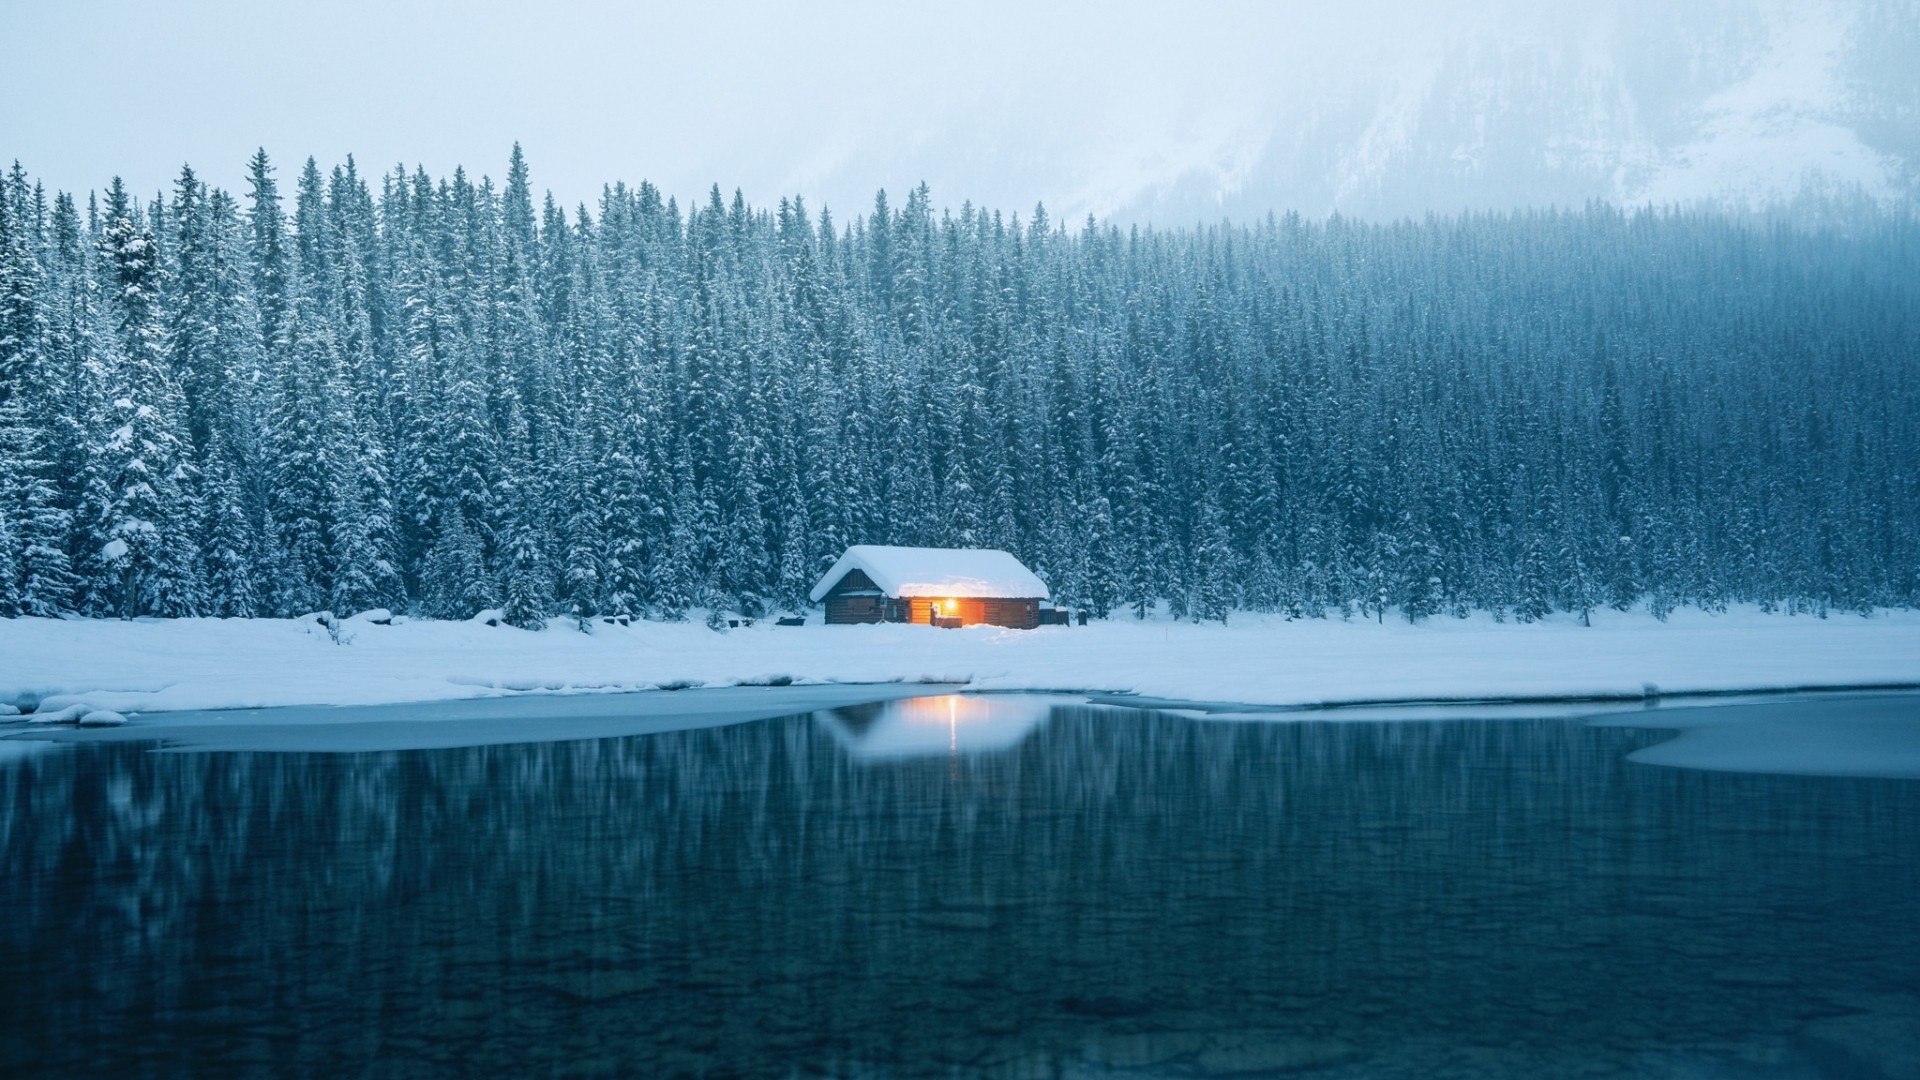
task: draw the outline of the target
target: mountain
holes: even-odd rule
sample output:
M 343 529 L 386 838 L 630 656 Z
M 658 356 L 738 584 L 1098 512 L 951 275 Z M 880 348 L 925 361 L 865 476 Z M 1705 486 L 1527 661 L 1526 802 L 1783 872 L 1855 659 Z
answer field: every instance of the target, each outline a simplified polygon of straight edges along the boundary
M 1606 200 L 1621 204 L 1709 204 L 1747 210 L 1778 208 L 1813 199 L 1913 205 L 1920 186 L 1920 6 L 1910 2 L 1877 3 L 1618 5 L 1581 18 L 1499 12 L 1480 20 L 1460 20 L 1442 32 L 1271 107 L 1259 123 L 1228 130 L 1186 162 L 1093 209 L 1124 219 L 1166 221 L 1264 215 L 1270 208 L 1376 217 Z

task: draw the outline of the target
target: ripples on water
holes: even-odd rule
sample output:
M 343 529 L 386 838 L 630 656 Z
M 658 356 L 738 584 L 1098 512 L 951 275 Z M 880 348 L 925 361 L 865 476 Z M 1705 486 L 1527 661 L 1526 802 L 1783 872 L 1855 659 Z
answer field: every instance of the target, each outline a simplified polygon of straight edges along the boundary
M 0 761 L 0 1074 L 1092 1076 L 1266 1074 L 1313 1067 L 1323 1076 L 1893 1076 L 1920 1072 L 1920 782 L 1703 773 L 1630 764 L 1623 756 L 1663 735 L 1553 721 L 1225 723 L 1008 698 L 931 699 L 644 738 L 375 754 L 153 754 L 134 744 L 86 746 Z

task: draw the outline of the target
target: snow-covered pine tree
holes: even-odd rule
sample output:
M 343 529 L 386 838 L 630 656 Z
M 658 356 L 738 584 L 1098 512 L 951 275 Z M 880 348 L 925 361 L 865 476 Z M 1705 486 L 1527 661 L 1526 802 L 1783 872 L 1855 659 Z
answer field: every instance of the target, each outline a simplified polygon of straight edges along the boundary
M 510 502 L 514 507 L 506 532 L 502 570 L 504 589 L 503 618 L 509 625 L 534 630 L 543 628 L 552 606 L 550 572 L 542 534 L 535 521 L 535 511 L 529 500 Z
M 176 462 L 160 477 L 200 575 L 223 597 L 206 610 L 241 611 L 238 560 L 259 592 L 307 580 L 312 604 L 406 603 L 463 614 L 500 600 L 516 512 L 502 491 L 527 490 L 551 581 L 582 597 L 598 562 L 603 610 L 683 609 L 716 583 L 730 606 L 795 605 L 824 560 L 852 542 L 975 543 L 1013 548 L 1089 610 L 1198 610 L 1202 495 L 1223 520 L 1236 602 L 1303 615 L 1578 609 L 1591 579 L 1614 606 L 1756 602 L 1807 611 L 1920 601 L 1920 475 L 1904 464 L 1920 453 L 1900 312 L 1914 305 L 1910 248 L 1856 239 L 1915 227 L 1882 220 L 1847 238 L 1684 215 L 1546 214 L 1380 227 L 1349 221 L 1121 232 L 1096 222 L 1074 232 L 969 208 L 938 216 L 924 191 L 843 224 L 793 202 L 768 215 L 714 192 L 688 213 L 649 184 L 610 186 L 594 209 L 534 219 L 530 169 L 513 155 L 500 188 L 483 177 L 390 173 L 375 197 L 352 165 L 301 169 L 290 228 L 265 154 L 249 162 L 246 207 L 184 171 L 170 198 L 145 208 L 44 195 L 15 167 L 0 196 L 0 394 L 25 396 L 37 499 L 77 582 L 63 605 L 90 614 L 130 613 L 120 558 L 133 450 L 143 424 L 172 428 Z M 289 387 L 303 379 L 333 461 L 284 491 Z M 589 436 L 601 540 L 587 537 L 574 434 Z M 144 284 L 125 294 L 107 239 L 131 227 Z M 1632 284 L 1657 264 L 1668 305 L 1647 313 Z M 141 371 L 158 370 L 167 408 L 128 392 Z M 285 544 L 306 521 L 323 523 L 319 555 Z M 160 330 L 159 365 L 134 326 L 132 307 Z M 1435 244 L 1464 245 L 1475 259 L 1434 261 Z M 1892 285 L 1871 297 L 1845 285 L 1861 274 Z
M 1211 494 L 1202 497 L 1196 517 L 1188 577 L 1190 592 L 1186 606 L 1194 621 L 1227 621 L 1236 601 L 1230 537 L 1224 517 Z
M 1106 620 L 1121 601 L 1121 580 L 1117 573 L 1118 548 L 1114 535 L 1115 528 L 1110 503 L 1106 494 L 1096 494 L 1084 504 L 1078 519 L 1078 526 L 1083 531 L 1086 556 L 1086 577 L 1080 602 L 1092 617 Z
M 0 575 L 0 608 L 12 614 L 51 617 L 70 609 L 76 582 L 65 546 L 70 525 L 67 512 L 59 505 L 59 493 L 49 474 L 51 462 L 41 449 L 44 434 L 28 419 L 26 394 L 18 394 L 0 406 L 0 529 L 5 531 L 8 550 L 0 556 L 7 563 Z
M 339 385 L 341 362 L 330 326 L 305 274 L 299 273 L 275 345 L 270 450 L 275 468 L 270 507 L 279 532 L 272 540 L 279 553 L 280 572 L 273 584 L 275 610 L 291 615 L 330 608 L 338 567 L 334 555 L 343 538 L 336 533 L 337 517 L 352 494 L 341 489 L 348 479 L 342 459 L 347 434 L 341 430 L 348 410 Z
M 718 531 L 717 574 L 726 605 L 748 617 L 758 617 L 767 611 L 767 596 L 771 589 L 771 563 L 769 533 L 763 509 L 765 496 L 760 477 L 760 439 L 752 427 L 765 421 L 749 413 L 742 431 L 736 435 L 730 456 L 733 468 L 723 523 Z
M 468 524 L 463 513 L 455 505 L 441 519 L 436 541 L 427 554 L 422 571 L 421 596 L 423 612 L 432 617 L 446 619 L 466 619 L 495 605 L 495 586 L 487 570 L 481 539 Z
M 683 621 L 689 611 L 701 598 L 699 592 L 704 583 L 699 567 L 701 500 L 691 476 L 691 470 L 682 462 L 668 514 L 669 528 L 661 556 L 653 565 L 651 587 L 659 616 L 668 621 Z
M 285 224 L 277 185 L 269 157 L 262 147 L 248 162 L 250 252 L 254 303 L 258 309 L 264 334 L 271 340 L 279 333 L 279 325 L 285 315 L 289 268 Z
M 0 541 L 0 610 L 22 615 L 51 616 L 70 607 L 75 581 L 66 549 L 71 519 L 56 481 L 58 465 L 47 447 L 61 409 L 66 406 L 50 355 L 52 323 L 48 313 L 50 296 L 41 253 L 47 242 L 42 202 L 29 186 L 24 172 L 17 161 L 0 185 L 0 530 L 6 534 Z
M 43 270 L 39 253 L 44 227 L 19 162 L 15 162 L 8 176 L 0 182 L 0 406 L 19 394 L 35 379 L 44 378 L 45 350 L 49 331 Z
M 779 503 L 781 518 L 778 564 L 772 599 L 775 610 L 792 615 L 803 612 L 809 604 L 809 594 L 818 576 L 817 568 L 811 556 L 813 527 L 800 482 L 800 468 L 788 470 Z
M 266 613 L 256 575 L 262 567 L 259 532 L 249 511 L 224 432 L 216 429 L 201 470 L 204 518 L 199 528 L 202 578 L 206 589 L 208 613 L 220 617 L 249 618 Z
M 571 458 L 564 491 L 563 550 L 560 599 L 563 608 L 581 631 L 589 631 L 592 619 L 601 613 L 604 579 L 602 552 L 605 544 L 603 521 L 606 497 L 597 482 L 596 470 L 587 456 L 589 450 L 577 448 Z
M 154 239 L 117 177 L 109 190 L 98 248 L 108 289 L 112 349 L 104 363 L 105 400 L 95 402 L 94 428 L 101 440 L 94 453 L 96 472 L 103 486 L 101 516 L 95 527 L 107 599 L 112 612 L 124 618 L 145 615 L 180 616 L 197 613 L 199 596 L 191 522 L 198 516 L 191 504 L 191 468 L 180 425 L 182 400 L 165 354 L 159 299 L 162 272 Z

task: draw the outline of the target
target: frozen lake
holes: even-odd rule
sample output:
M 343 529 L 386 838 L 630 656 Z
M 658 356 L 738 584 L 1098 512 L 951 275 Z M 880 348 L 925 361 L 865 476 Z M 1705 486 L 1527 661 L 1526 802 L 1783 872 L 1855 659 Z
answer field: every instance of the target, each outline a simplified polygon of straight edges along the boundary
M 1489 711 L 1267 717 L 1143 711 L 1031 696 L 931 696 L 843 705 L 844 689 L 687 699 L 676 720 L 614 718 L 579 700 L 527 698 L 474 709 L 480 745 L 455 746 L 445 713 L 379 713 L 361 725 L 205 724 L 195 751 L 155 754 L 132 727 L 70 746 L 0 740 L 0 1075 L 408 1075 L 1259 1076 L 1313 1068 L 1316 1076 L 1920 1077 L 1920 780 L 1911 779 L 1920 696 L 1806 699 L 1583 718 Z M 546 709 L 564 741 L 510 742 Z M 782 701 L 814 711 L 766 717 Z

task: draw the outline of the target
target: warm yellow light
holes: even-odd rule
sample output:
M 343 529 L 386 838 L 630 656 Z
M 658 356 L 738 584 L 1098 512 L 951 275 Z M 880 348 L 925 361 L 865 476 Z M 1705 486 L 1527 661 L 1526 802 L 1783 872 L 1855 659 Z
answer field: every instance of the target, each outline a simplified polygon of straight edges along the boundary
M 945 602 L 945 610 L 951 615 L 957 608 L 957 601 L 953 599 L 947 599 Z

